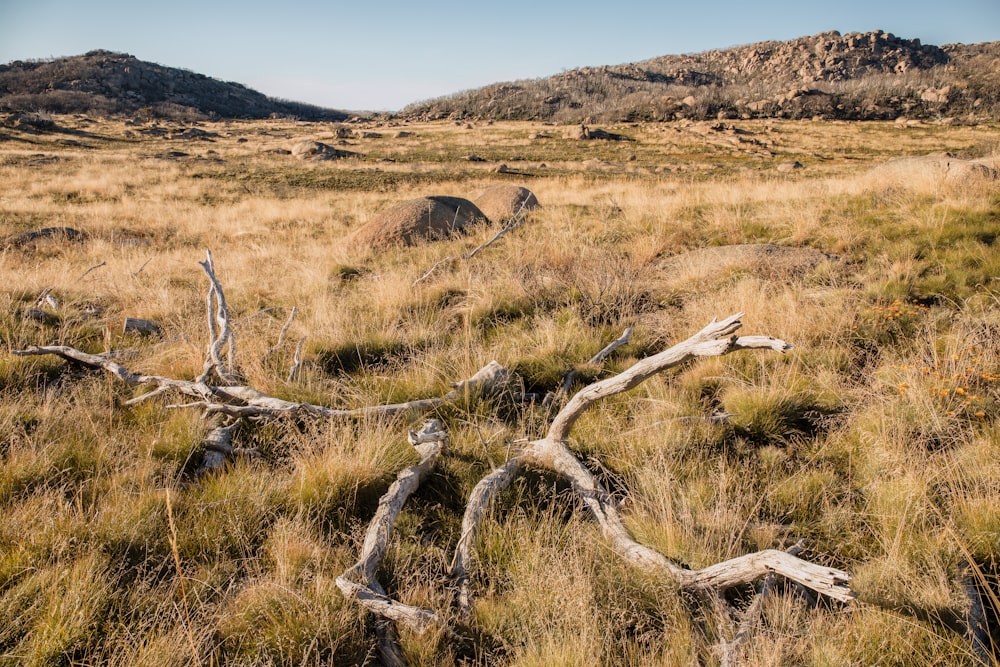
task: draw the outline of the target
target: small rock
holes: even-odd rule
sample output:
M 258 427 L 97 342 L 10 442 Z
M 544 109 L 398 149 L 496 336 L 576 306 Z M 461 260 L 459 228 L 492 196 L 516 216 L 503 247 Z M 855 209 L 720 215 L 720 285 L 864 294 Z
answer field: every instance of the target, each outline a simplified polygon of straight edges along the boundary
M 780 162 L 776 167 L 778 171 L 785 172 L 789 172 L 799 170 L 805 168 L 800 162 L 793 160 Z

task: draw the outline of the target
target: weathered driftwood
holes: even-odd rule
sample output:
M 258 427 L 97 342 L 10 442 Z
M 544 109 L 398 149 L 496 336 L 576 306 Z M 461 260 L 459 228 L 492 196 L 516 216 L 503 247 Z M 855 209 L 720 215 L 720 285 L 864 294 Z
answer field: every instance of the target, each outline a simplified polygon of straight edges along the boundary
M 410 496 L 435 466 L 439 457 L 447 449 L 447 434 L 442 423 L 435 419 L 426 421 L 419 432 L 410 432 L 409 441 L 421 457 L 420 461 L 398 473 L 396 480 L 380 499 L 378 508 L 368 527 L 358 562 L 337 578 L 336 583 L 346 597 L 355 599 L 373 614 L 407 626 L 418 633 L 423 633 L 430 629 L 448 630 L 445 621 L 433 611 L 404 604 L 388 596 L 377 579 L 377 571 L 387 551 L 396 518 Z M 387 663 L 396 652 L 383 639 L 380 643 L 380 651 Z
M 234 358 L 234 342 L 229 319 L 229 311 L 221 285 L 215 275 L 212 254 L 208 249 L 205 261 L 199 262 L 211 282 L 207 298 L 207 317 L 210 340 L 203 371 L 197 380 L 204 383 L 214 371 L 223 383 L 232 384 L 237 381 L 233 372 Z M 227 361 L 222 358 L 224 345 L 226 348 Z
M 660 571 L 671 578 L 683 589 L 693 591 L 722 590 L 776 573 L 820 593 L 841 601 L 855 597 L 848 585 L 850 577 L 846 572 L 808 562 L 782 551 L 766 550 L 741 556 L 697 570 L 682 567 L 658 552 L 633 540 L 619 514 L 613 498 L 569 449 L 566 444 L 573 426 L 586 409 L 600 399 L 632 389 L 651 376 L 697 357 L 718 356 L 745 349 L 769 349 L 782 352 L 792 347 L 783 341 L 763 336 L 738 337 L 734 334 L 741 326 L 742 312 L 720 321 L 714 321 L 690 338 L 658 354 L 640 361 L 622 373 L 590 385 L 578 392 L 554 418 L 544 438 L 526 443 L 520 453 L 480 481 L 474 489 L 466 508 L 461 539 L 457 548 L 452 573 L 459 585 L 459 605 L 464 614 L 470 612 L 467 569 L 476 535 L 482 518 L 496 496 L 510 485 L 523 466 L 532 465 L 553 470 L 566 478 L 597 521 L 605 537 L 616 551 L 630 563 L 645 570 Z
M 289 401 L 271 396 L 250 387 L 241 385 L 212 385 L 202 380 L 184 380 L 132 372 L 108 356 L 89 354 L 68 346 L 31 346 L 23 350 L 13 350 L 12 354 L 19 356 L 36 356 L 53 355 L 97 369 L 103 369 L 128 384 L 136 386 L 153 386 L 152 391 L 124 402 L 128 407 L 168 392 L 173 392 L 196 399 L 189 403 L 168 405 L 167 408 L 200 407 L 208 414 L 221 414 L 233 417 L 275 417 L 297 414 L 331 418 L 339 418 L 381 415 L 390 416 L 409 411 L 427 411 L 461 398 L 466 395 L 493 390 L 507 380 L 509 374 L 498 362 L 492 361 L 467 380 L 456 383 L 455 388 L 443 396 L 392 404 L 369 406 L 353 409 L 337 409 L 309 403 Z
M 296 347 L 293 358 L 293 363 L 289 371 L 286 381 L 290 383 L 294 381 L 302 365 L 302 358 L 301 354 L 307 337 L 303 335 L 300 339 Z
M 253 453 L 231 447 L 232 433 L 242 418 L 272 418 L 295 414 L 332 418 L 344 418 L 374 415 L 390 416 L 410 411 L 427 411 L 473 394 L 493 391 L 508 381 L 509 372 L 493 360 L 471 377 L 455 384 L 453 389 L 443 396 L 395 404 L 368 406 L 356 409 L 339 409 L 278 399 L 250 387 L 237 384 L 233 368 L 235 353 L 229 311 L 222 288 L 215 274 L 210 250 L 205 261 L 200 263 L 211 283 L 206 301 L 207 318 L 210 337 L 203 372 L 194 381 L 136 373 L 117 362 L 115 353 L 90 354 L 69 346 L 34 346 L 11 352 L 17 356 L 33 356 L 52 355 L 96 369 L 104 370 L 127 384 L 150 388 L 147 392 L 124 402 L 124 406 L 132 406 L 168 393 L 177 394 L 194 400 L 167 408 L 202 407 L 206 416 L 218 415 L 230 420 L 210 429 L 204 443 L 205 452 L 199 473 L 220 468 L 235 454 Z M 304 338 L 299 341 L 288 381 L 293 380 L 302 362 L 301 355 Z M 210 382 L 213 374 L 221 380 L 221 385 Z

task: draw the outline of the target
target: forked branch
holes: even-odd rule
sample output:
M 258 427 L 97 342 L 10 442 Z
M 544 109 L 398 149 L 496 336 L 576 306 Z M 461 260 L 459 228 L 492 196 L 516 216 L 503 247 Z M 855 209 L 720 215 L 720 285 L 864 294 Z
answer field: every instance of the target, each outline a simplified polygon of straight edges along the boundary
M 790 345 L 778 339 L 762 336 L 739 337 L 734 334 L 742 325 L 741 312 L 719 321 L 715 320 L 688 339 L 662 352 L 637 363 L 622 373 L 590 385 L 579 391 L 555 417 L 544 438 L 527 443 L 519 455 L 488 475 L 474 488 L 465 512 L 462 535 L 456 550 L 452 574 L 459 582 L 459 606 L 465 615 L 470 612 L 467 569 L 477 531 L 487 510 L 496 496 L 510 484 L 525 464 L 548 468 L 566 477 L 598 523 L 605 537 L 619 554 L 639 568 L 665 573 L 683 589 L 693 591 L 721 590 L 778 573 L 815 591 L 841 601 L 848 601 L 855 595 L 848 585 L 850 578 L 846 572 L 808 562 L 782 551 L 766 550 L 742 556 L 698 570 L 682 567 L 657 551 L 634 541 L 624 524 L 612 497 L 566 445 L 572 427 L 582 414 L 598 400 L 627 391 L 654 375 L 698 357 L 719 356 L 746 349 L 769 349 L 781 352 L 791 349 Z

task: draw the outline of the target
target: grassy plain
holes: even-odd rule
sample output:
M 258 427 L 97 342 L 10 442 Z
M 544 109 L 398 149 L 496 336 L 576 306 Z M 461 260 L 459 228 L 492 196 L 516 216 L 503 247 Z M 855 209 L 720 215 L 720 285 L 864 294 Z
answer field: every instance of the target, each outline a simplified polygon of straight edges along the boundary
M 64 116 L 58 133 L 0 129 L 0 235 L 62 225 L 85 231 L 86 240 L 46 239 L 0 252 L 0 327 L 7 350 L 57 342 L 93 352 L 125 349 L 128 368 L 173 377 L 196 377 L 204 359 L 206 281 L 197 264 L 209 247 L 235 319 L 238 368 L 248 384 L 276 396 L 351 408 L 439 395 L 493 358 L 512 370 L 528 392 L 552 392 L 575 367 L 583 380 L 607 376 L 731 313 L 745 311 L 746 332 L 776 336 L 796 346 L 789 354 L 745 353 L 694 363 L 599 405 L 577 423 L 570 446 L 614 493 L 636 538 L 693 567 L 805 539 L 807 558 L 850 571 L 860 598 L 852 604 L 808 604 L 792 595 L 773 596 L 741 657 L 747 665 L 977 665 L 963 626 L 972 581 L 995 610 L 1000 546 L 1000 254 L 1000 189 L 995 181 L 877 168 L 889 158 L 947 151 L 964 158 L 996 155 L 999 127 L 786 121 L 611 126 L 626 142 L 565 139 L 562 127 L 512 123 L 361 128 L 383 136 L 347 140 L 363 158 L 308 163 L 279 152 L 305 138 L 336 144 L 335 125 L 281 121 L 204 124 L 205 138 L 171 139 L 153 126 Z M 375 664 L 373 621 L 340 594 L 333 580 L 357 559 L 366 523 L 397 471 L 417 460 L 404 435 L 426 415 L 348 421 L 286 420 L 243 430 L 236 441 L 261 455 L 195 481 L 206 424 L 196 410 L 166 409 L 169 400 L 121 407 L 137 390 L 59 360 L 0 354 L 0 665 L 282 665 Z M 608 665 L 716 665 L 715 642 L 734 630 L 723 614 L 620 562 L 560 479 L 534 472 L 501 497 L 477 541 L 476 612 L 465 641 L 403 633 L 402 645 L 413 664 Z M 453 448 L 402 513 L 381 577 L 391 595 L 455 619 L 447 574 L 466 499 L 477 481 L 508 454 L 514 439 L 541 436 L 552 413 L 542 406 L 483 400 L 443 408 Z M 473 248 L 498 230 L 485 226 L 466 237 L 379 253 L 352 250 L 345 237 L 395 201 L 427 195 L 469 196 L 496 182 L 524 185 L 543 203 L 527 224 L 472 260 L 451 265 L 417 286 L 412 283 L 440 258 Z M 667 277 L 662 262 L 687 250 L 747 242 L 819 249 L 832 257 L 803 272 L 771 272 L 739 267 Z M 629 326 L 634 338 L 598 369 L 582 363 Z M 164 332 L 149 339 L 121 332 L 125 316 L 155 320 Z M 302 373 L 287 382 L 295 341 L 307 335 Z M 717 412 L 733 414 L 721 426 L 670 420 Z M 272 350 L 292 306 L 299 312 L 282 347 Z M 805 168 L 783 173 L 776 166 L 791 159 Z M 733 604 L 745 604 L 749 590 L 735 590 Z M 56 303 L 34 303 L 48 289 Z

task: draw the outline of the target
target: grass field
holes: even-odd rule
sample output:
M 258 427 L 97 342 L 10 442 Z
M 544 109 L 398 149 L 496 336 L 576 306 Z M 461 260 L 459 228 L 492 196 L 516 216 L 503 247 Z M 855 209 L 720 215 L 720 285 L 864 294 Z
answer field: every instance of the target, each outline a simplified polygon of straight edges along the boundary
M 131 370 L 191 380 L 201 372 L 208 336 L 204 307 L 208 283 L 198 264 L 210 247 L 234 320 L 236 363 L 245 384 L 282 398 L 349 409 L 440 395 L 494 358 L 514 373 L 519 392 L 557 391 L 569 370 L 580 371 L 575 390 L 690 336 L 713 318 L 744 311 L 745 333 L 772 335 L 795 345 L 790 353 L 746 352 L 691 363 L 601 403 L 577 422 L 569 446 L 616 498 L 634 538 L 693 568 L 805 539 L 805 558 L 851 572 L 856 601 L 810 603 L 791 593 L 772 596 L 738 658 L 746 665 L 980 665 L 965 628 L 970 588 L 980 590 L 988 615 L 997 615 L 1000 545 L 1000 185 L 987 178 L 952 178 L 917 167 L 880 167 L 891 158 L 938 153 L 996 161 L 1000 127 L 791 121 L 606 126 L 624 141 L 576 141 L 562 127 L 512 123 L 360 126 L 344 148 L 364 157 L 311 163 L 280 152 L 305 138 L 336 145 L 336 126 L 285 121 L 204 123 L 205 137 L 171 139 L 168 127 L 57 116 L 60 131 L 39 133 L 0 128 L 1 331 L 7 350 L 62 343 L 94 354 L 114 350 Z M 357 559 L 367 522 L 398 471 L 418 460 L 406 437 L 428 414 L 334 420 L 290 417 L 239 430 L 235 443 L 260 453 L 196 479 L 209 424 L 196 409 L 170 409 L 171 396 L 124 407 L 140 391 L 107 375 L 49 357 L 0 356 L 0 665 L 376 665 L 375 623 L 333 583 Z M 502 495 L 477 536 L 472 623 L 458 623 L 448 571 L 469 492 L 521 439 L 542 437 L 553 410 L 507 398 L 460 401 L 433 412 L 448 426 L 452 447 L 400 516 L 379 576 L 392 598 L 432 609 L 462 629 L 462 639 L 401 631 L 401 646 L 413 665 L 715 665 L 719 638 L 731 638 L 736 623 L 718 608 L 624 563 L 609 547 L 565 480 L 532 470 Z M 473 249 L 500 229 L 484 225 L 465 237 L 386 251 L 358 250 L 347 235 L 396 202 L 428 194 L 468 197 L 497 182 L 528 186 L 544 206 L 521 227 L 473 259 L 449 264 L 418 285 L 412 283 L 440 259 Z M 821 251 L 829 256 L 806 266 L 725 265 L 668 269 L 687 251 L 752 242 Z M 634 337 L 599 368 L 584 363 L 627 327 Z M 68 226 L 86 235 L 12 243 L 12 234 Z M 156 321 L 162 335 L 122 333 L 126 316 Z M 296 342 L 305 336 L 302 369 L 288 381 Z M 753 590 L 736 588 L 727 599 L 742 610 Z M 730 413 L 724 424 L 674 418 Z M 281 346 L 275 344 L 293 306 L 298 311 Z M 779 172 L 777 165 L 794 159 L 805 168 Z

